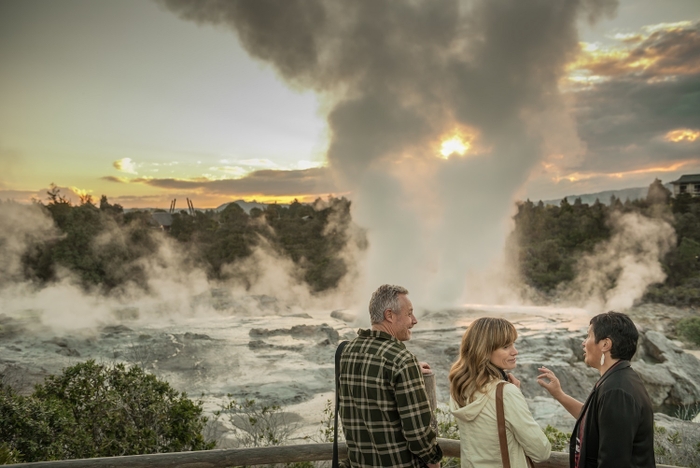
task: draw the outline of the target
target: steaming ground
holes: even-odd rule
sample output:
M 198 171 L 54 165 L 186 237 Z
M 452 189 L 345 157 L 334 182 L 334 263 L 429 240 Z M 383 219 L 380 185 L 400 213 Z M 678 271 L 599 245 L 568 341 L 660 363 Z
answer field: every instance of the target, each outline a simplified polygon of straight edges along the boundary
M 111 318 L 94 327 L 57 332 L 43 322 L 51 309 L 7 312 L 0 316 L 0 370 L 5 381 L 26 393 L 47 374 L 57 373 L 64 367 L 89 359 L 107 363 L 118 362 L 140 365 L 193 398 L 201 398 L 207 414 L 211 415 L 226 399 L 227 394 L 282 406 L 291 420 L 301 425 L 294 438 L 317 435 L 325 403 L 333 397 L 333 355 L 338 341 L 355 337 L 355 312 L 324 309 L 300 311 L 269 296 L 230 297 L 219 293 L 217 307 L 204 314 L 154 317 L 134 307 L 112 310 Z M 438 383 L 438 401 L 444 405 L 448 402 L 447 374 L 457 355 L 460 339 L 467 325 L 476 317 L 489 315 L 505 317 L 515 323 L 520 335 L 517 345 L 520 352 L 517 374 L 523 381 L 523 390 L 537 419 L 544 425 L 550 424 L 569 431 L 574 421 L 534 383 L 535 368 L 543 364 L 557 370 L 564 385 L 575 397 L 584 398 L 596 379 L 595 373 L 581 362 L 581 342 L 591 315 L 582 309 L 566 308 L 485 306 L 472 305 L 449 310 L 423 311 L 408 347 L 422 360 L 432 364 Z M 652 327 L 661 323 L 659 312 L 641 308 L 636 312 L 638 319 Z M 224 434 L 228 427 L 219 423 L 210 429 L 222 446 L 231 446 L 231 435 Z M 667 319 L 682 315 L 683 311 L 666 308 Z

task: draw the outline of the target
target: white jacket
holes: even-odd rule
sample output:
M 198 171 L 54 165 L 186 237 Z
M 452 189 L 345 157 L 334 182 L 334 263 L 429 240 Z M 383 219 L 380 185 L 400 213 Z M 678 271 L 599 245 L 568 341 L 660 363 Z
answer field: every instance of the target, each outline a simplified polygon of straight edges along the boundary
M 493 381 L 487 385 L 485 394 L 479 394 L 475 400 L 464 407 L 459 408 L 456 402 L 451 398 L 450 408 L 457 422 L 460 434 L 461 456 L 461 468 L 502 468 L 502 462 L 498 434 L 495 396 L 497 381 Z M 524 397 L 519 389 L 511 383 L 506 383 L 503 390 L 504 414 L 511 468 L 527 468 L 526 455 L 536 462 L 546 461 L 550 457 L 551 445 L 539 425 L 535 422 Z

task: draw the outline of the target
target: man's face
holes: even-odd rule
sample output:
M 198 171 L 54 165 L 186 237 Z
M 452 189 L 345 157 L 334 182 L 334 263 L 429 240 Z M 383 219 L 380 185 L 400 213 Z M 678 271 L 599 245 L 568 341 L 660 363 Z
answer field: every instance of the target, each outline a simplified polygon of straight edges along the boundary
M 418 322 L 413 313 L 413 307 L 411 302 L 405 294 L 400 294 L 398 300 L 401 309 L 397 311 L 392 311 L 393 319 L 392 328 L 394 332 L 393 336 L 401 341 L 408 341 L 411 337 L 411 328 Z

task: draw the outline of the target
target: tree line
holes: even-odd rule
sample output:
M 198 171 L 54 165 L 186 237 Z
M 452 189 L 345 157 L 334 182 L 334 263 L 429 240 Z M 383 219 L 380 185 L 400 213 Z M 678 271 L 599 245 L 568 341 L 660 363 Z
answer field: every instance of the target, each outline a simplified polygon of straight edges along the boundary
M 256 248 L 267 248 L 292 260 L 301 281 L 305 281 L 313 292 L 332 290 L 348 272 L 349 266 L 342 253 L 350 242 L 357 242 L 359 250 L 367 247 L 365 235 L 353 225 L 349 199 L 332 197 L 309 204 L 294 202 L 288 206 L 272 204 L 246 212 L 234 202 L 219 212 L 212 210 L 173 213 L 170 230 L 163 233 L 156 227 L 151 212 L 136 210 L 126 212 L 119 204 L 111 204 L 104 195 L 97 204 L 88 196 L 82 198 L 80 204 L 73 204 L 53 185 L 46 201 L 36 203 L 53 221 L 60 234 L 47 240 L 33 243 L 21 258 L 23 279 L 44 285 L 57 280 L 64 269 L 70 271 L 85 289 L 97 289 L 106 293 L 126 285 L 148 288 L 147 271 L 142 260 L 157 252 L 166 237 L 180 246 L 181 268 L 197 267 L 204 270 L 210 279 L 224 281 L 234 279 L 248 285 L 253 279 L 242 276 L 247 274 L 229 266 L 249 257 Z M 510 241 L 517 245 L 517 265 L 524 283 L 545 295 L 552 295 L 558 288 L 575 279 L 577 262 L 602 242 L 611 238 L 611 216 L 615 213 L 634 213 L 651 218 L 662 218 L 673 225 L 677 237 L 675 246 L 661 261 L 667 277 L 664 283 L 650 286 L 643 300 L 674 305 L 700 305 L 700 198 L 682 194 L 675 197 L 657 180 L 650 185 L 646 199 L 623 201 L 613 196 L 608 203 L 583 204 L 579 198 L 570 204 L 565 198 L 558 206 L 528 201 L 518 203 L 515 225 Z M 352 237 L 348 234 L 353 229 L 360 234 Z M 0 211 L 10 203 L 0 203 Z
M 628 200 L 623 201 L 613 196 L 608 205 L 597 200 L 591 205 L 582 203 L 580 198 L 570 204 L 565 197 L 558 206 L 526 201 L 518 204 L 518 209 L 514 218 L 516 227 L 510 240 L 518 245 L 517 263 L 521 276 L 527 285 L 546 294 L 552 294 L 561 286 L 573 280 L 576 274 L 576 265 L 583 255 L 591 253 L 599 243 L 610 239 L 612 230 L 611 217 L 612 213 L 635 213 L 650 218 L 661 218 L 669 222 L 676 231 L 676 245 L 660 260 L 666 276 L 664 283 L 651 285 L 642 300 L 680 306 L 700 305 L 700 197 L 683 194 L 673 197 L 657 178 L 650 186 L 646 198 L 632 201 Z

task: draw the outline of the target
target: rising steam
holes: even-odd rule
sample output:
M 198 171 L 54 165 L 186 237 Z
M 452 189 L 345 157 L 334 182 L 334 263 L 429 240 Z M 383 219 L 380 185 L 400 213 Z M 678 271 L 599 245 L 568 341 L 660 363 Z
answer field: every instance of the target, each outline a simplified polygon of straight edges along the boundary
M 577 265 L 578 275 L 561 295 L 569 301 L 583 306 L 588 310 L 600 312 L 611 310 L 619 311 L 628 309 L 639 299 L 650 284 L 663 282 L 667 276 L 662 269 L 660 261 L 675 245 L 676 237 L 674 228 L 667 222 L 659 218 L 649 218 L 636 213 L 627 213 L 613 212 L 610 219 L 612 234 L 610 239 L 597 245 L 593 253 L 583 257 Z
M 370 249 L 363 298 L 378 284 L 387 282 L 407 285 L 418 301 L 435 305 L 453 304 L 467 293 L 466 277 L 490 265 L 502 250 L 514 201 L 534 165 L 549 151 L 564 150 L 561 134 L 577 138 L 558 91 L 558 82 L 578 46 L 576 17 L 586 14 L 591 22 L 601 15 L 615 13 L 616 0 L 587 0 L 560 2 L 417 0 L 411 2 L 295 0 L 282 1 L 158 0 L 161 4 L 184 19 L 231 28 L 250 55 L 270 64 L 290 86 L 315 90 L 327 101 L 331 141 L 326 157 L 340 187 L 353 192 L 355 219 L 369 230 Z M 474 145 L 464 157 L 441 158 L 441 142 L 458 132 L 468 133 Z

